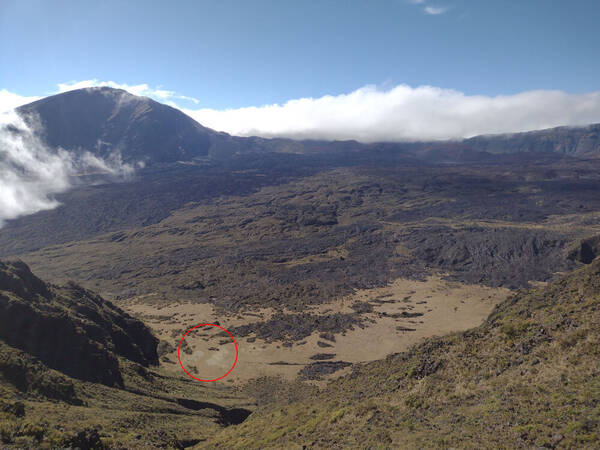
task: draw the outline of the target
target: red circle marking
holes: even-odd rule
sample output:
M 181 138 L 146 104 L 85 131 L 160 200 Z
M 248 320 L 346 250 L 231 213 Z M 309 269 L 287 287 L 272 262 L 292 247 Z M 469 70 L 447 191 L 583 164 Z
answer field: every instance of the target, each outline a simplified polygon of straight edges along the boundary
M 217 381 L 224 378 L 231 373 L 235 366 L 237 362 L 238 358 L 238 348 L 237 343 L 234 338 L 232 334 L 226 329 L 218 325 L 205 323 L 197 325 L 189 329 L 183 336 L 178 346 L 178 351 L 177 349 L 179 363 L 184 372 L 189 376 L 194 379 L 198 381 L 207 382 L 212 382 Z M 227 373 L 222 376 L 218 378 L 207 380 L 198 378 L 192 375 L 186 370 L 181 361 L 180 354 L 180 349 L 184 339 L 191 331 L 202 326 L 210 326 L 219 328 L 226 332 L 231 338 L 235 346 L 236 353 L 235 360 L 232 366 Z

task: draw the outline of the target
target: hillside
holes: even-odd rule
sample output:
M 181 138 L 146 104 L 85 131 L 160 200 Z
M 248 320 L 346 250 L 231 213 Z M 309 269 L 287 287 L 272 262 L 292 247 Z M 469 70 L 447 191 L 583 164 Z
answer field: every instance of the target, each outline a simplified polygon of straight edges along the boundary
M 600 437 L 600 259 L 544 287 L 520 292 L 498 306 L 484 324 L 469 331 L 427 340 L 404 353 L 392 355 L 381 361 L 355 366 L 351 374 L 332 382 L 320 393 L 310 396 L 305 392 L 288 405 L 267 404 L 239 426 L 225 430 L 209 443 L 197 448 L 363 448 L 374 445 L 379 448 L 465 447 L 484 448 L 595 448 Z
M 592 447 L 598 439 L 598 302 L 600 298 L 600 221 L 600 169 L 594 126 L 475 138 L 465 141 L 373 144 L 234 137 L 205 128 L 175 109 L 116 89 L 94 87 L 50 97 L 20 108 L 51 147 L 91 151 L 105 159 L 118 150 L 126 162 L 146 162 L 132 177 L 120 183 L 77 175 L 72 189 L 57 195 L 58 207 L 7 221 L 0 230 L 0 257 L 25 261 L 0 263 L 0 438 L 3 445 L 17 447 L 83 446 L 118 448 L 189 447 L 222 448 L 366 447 L 377 441 L 383 448 L 406 447 Z M 191 333 L 179 349 L 180 338 L 195 324 L 218 323 L 235 335 L 236 346 L 221 331 Z M 238 365 L 226 379 L 206 385 L 187 378 L 177 361 L 202 379 L 217 377 L 230 368 L 234 356 Z
M 212 138 L 218 134 L 202 126 L 178 110 L 145 97 L 138 97 L 120 89 L 101 87 L 80 89 L 47 97 L 21 107 L 16 110 L 38 129 L 45 143 L 54 148 L 60 147 L 72 151 L 89 151 L 102 158 L 108 158 L 114 152 L 120 152 L 124 162 L 135 163 L 139 161 L 148 162 L 170 162 L 208 156 Z
M 51 448 L 57 446 L 79 446 L 83 448 L 180 448 L 194 445 L 198 448 L 362 448 L 375 442 L 383 448 L 459 447 L 500 448 L 594 448 L 600 437 L 600 260 L 596 259 L 590 264 L 543 287 L 519 292 L 497 306 L 485 323 L 468 331 L 427 339 L 406 351 L 371 363 L 353 365 L 351 373 L 331 382 L 320 391 L 300 383 L 285 383 L 274 378 L 256 379 L 244 389 L 262 406 L 248 417 L 250 402 L 222 386 L 212 387 L 199 386 L 152 367 L 147 367 L 117 355 L 123 385 L 117 388 L 79 380 L 47 366 L 40 359 L 0 339 L 0 438 L 3 446 Z M 61 289 L 38 280 L 21 263 L 2 263 L 2 297 L 4 304 L 26 297 L 33 303 L 50 304 L 49 313 L 69 299 L 74 310 L 92 297 L 104 317 L 111 305 L 83 290 L 60 291 L 63 298 L 51 297 Z M 15 317 L 12 310 L 3 309 L 2 317 Z M 76 340 L 62 350 L 75 354 L 68 346 L 78 347 Z
M 119 369 L 117 356 L 121 356 L 146 367 L 159 364 L 156 352 L 157 340 L 143 324 L 110 303 L 72 283 L 59 287 L 48 285 L 32 274 L 23 262 L 0 263 L 0 338 L 6 343 L 22 350 L 38 358 L 49 367 L 81 380 L 103 383 L 109 386 L 123 386 L 123 381 Z
M 4 448 L 138 448 L 159 447 L 182 448 L 205 439 L 220 428 L 244 420 L 250 412 L 250 403 L 223 385 L 207 387 L 192 383 L 187 379 L 163 373 L 158 365 L 157 348 L 158 341 L 142 323 L 100 297 L 72 283 L 62 286 L 48 284 L 33 275 L 23 262 L 0 262 L 0 445 Z

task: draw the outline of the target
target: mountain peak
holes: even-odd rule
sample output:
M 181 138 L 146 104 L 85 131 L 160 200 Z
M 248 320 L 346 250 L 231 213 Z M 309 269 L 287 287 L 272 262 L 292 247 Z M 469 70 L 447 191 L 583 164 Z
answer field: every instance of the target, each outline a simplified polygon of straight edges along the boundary
M 207 156 L 211 145 L 211 139 L 220 134 L 204 127 L 179 110 L 144 97 L 134 95 L 124 90 L 104 86 L 78 89 L 51 96 L 23 106 L 17 109 L 18 113 L 27 119 L 31 125 L 40 123 L 38 132 L 46 144 L 53 148 L 63 148 L 77 153 L 87 151 L 101 158 L 107 158 L 119 152 L 124 162 L 134 163 L 140 161 L 149 163 L 162 162 L 172 162 Z M 29 120 L 32 116 L 40 120 Z

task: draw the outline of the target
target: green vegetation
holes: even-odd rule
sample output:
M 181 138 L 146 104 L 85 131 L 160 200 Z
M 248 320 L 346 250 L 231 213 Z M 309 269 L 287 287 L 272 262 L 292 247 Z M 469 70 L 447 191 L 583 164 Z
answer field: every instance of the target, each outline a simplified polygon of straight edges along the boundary
M 70 380 L 81 403 L 71 404 L 51 398 L 37 392 L 24 392 L 14 388 L 0 377 L 0 448 L 50 448 L 74 446 L 79 442 L 83 448 L 178 448 L 205 440 L 234 419 L 235 407 L 248 406 L 248 401 L 223 388 L 205 388 L 176 377 L 169 376 L 159 371 L 149 371 L 142 377 L 138 374 L 139 366 L 133 365 L 126 369 L 125 389 L 110 388 L 102 385 Z
M 420 448 L 424 447 L 521 448 L 597 448 L 600 437 L 600 259 L 591 264 L 542 288 L 519 293 L 499 306 L 482 326 L 466 332 L 428 340 L 406 353 L 393 355 L 384 360 L 355 367 L 351 374 L 332 382 L 321 392 L 292 401 L 286 405 L 264 405 L 241 425 L 223 430 L 216 438 L 198 447 L 251 448 L 300 448 L 304 445 L 316 448 Z
M 74 284 L 56 286 L 47 284 L 32 274 L 23 262 L 0 263 L 0 447 L 5 448 L 119 448 L 180 447 L 200 442 L 224 426 L 241 422 L 250 412 L 251 405 L 248 400 L 222 385 L 204 386 L 185 378 L 166 373 L 157 367 L 156 347 L 158 342 L 143 324 L 100 297 Z

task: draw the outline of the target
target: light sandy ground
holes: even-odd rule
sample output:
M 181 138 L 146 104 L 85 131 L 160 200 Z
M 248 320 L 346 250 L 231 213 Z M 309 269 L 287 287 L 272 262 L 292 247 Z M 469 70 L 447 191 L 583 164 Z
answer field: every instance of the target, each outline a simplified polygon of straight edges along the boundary
M 303 365 L 313 362 L 309 356 L 321 353 L 336 354 L 332 361 L 362 362 L 385 358 L 388 354 L 403 351 L 424 338 L 467 329 L 481 324 L 496 305 L 510 294 L 509 290 L 446 281 L 438 277 L 430 277 L 425 282 L 399 279 L 384 288 L 361 290 L 348 297 L 306 311 L 315 313 L 340 312 L 352 312 L 351 305 L 358 300 L 371 302 L 375 310 L 362 316 L 374 322 L 335 336 L 335 342 L 327 342 L 333 347 L 321 348 L 316 343 L 321 340 L 316 332 L 302 341 L 293 343 L 293 347 L 285 347 L 279 342 L 268 343 L 253 336 L 236 338 L 239 349 L 238 363 L 227 379 L 227 383 L 243 381 L 265 375 L 281 375 L 287 378 L 295 378 Z M 190 328 L 201 323 L 217 323 L 226 328 L 266 320 L 274 313 L 267 309 L 219 318 L 210 304 L 173 304 L 159 308 L 144 304 L 143 297 L 124 305 L 129 312 L 142 318 L 162 340 L 169 342 L 174 348 L 162 363 L 166 369 L 181 371 L 177 358 L 177 346 L 184 333 Z M 187 370 L 200 379 L 217 379 L 229 370 L 235 358 L 235 348 L 230 338 L 217 334 L 222 330 L 212 327 L 204 327 L 192 331 L 184 341 L 191 349 L 191 354 L 181 351 L 181 359 Z M 411 318 L 393 318 L 388 315 L 404 312 L 424 314 Z M 397 327 L 407 328 L 413 331 L 401 331 Z M 339 370 L 334 376 L 345 373 Z

